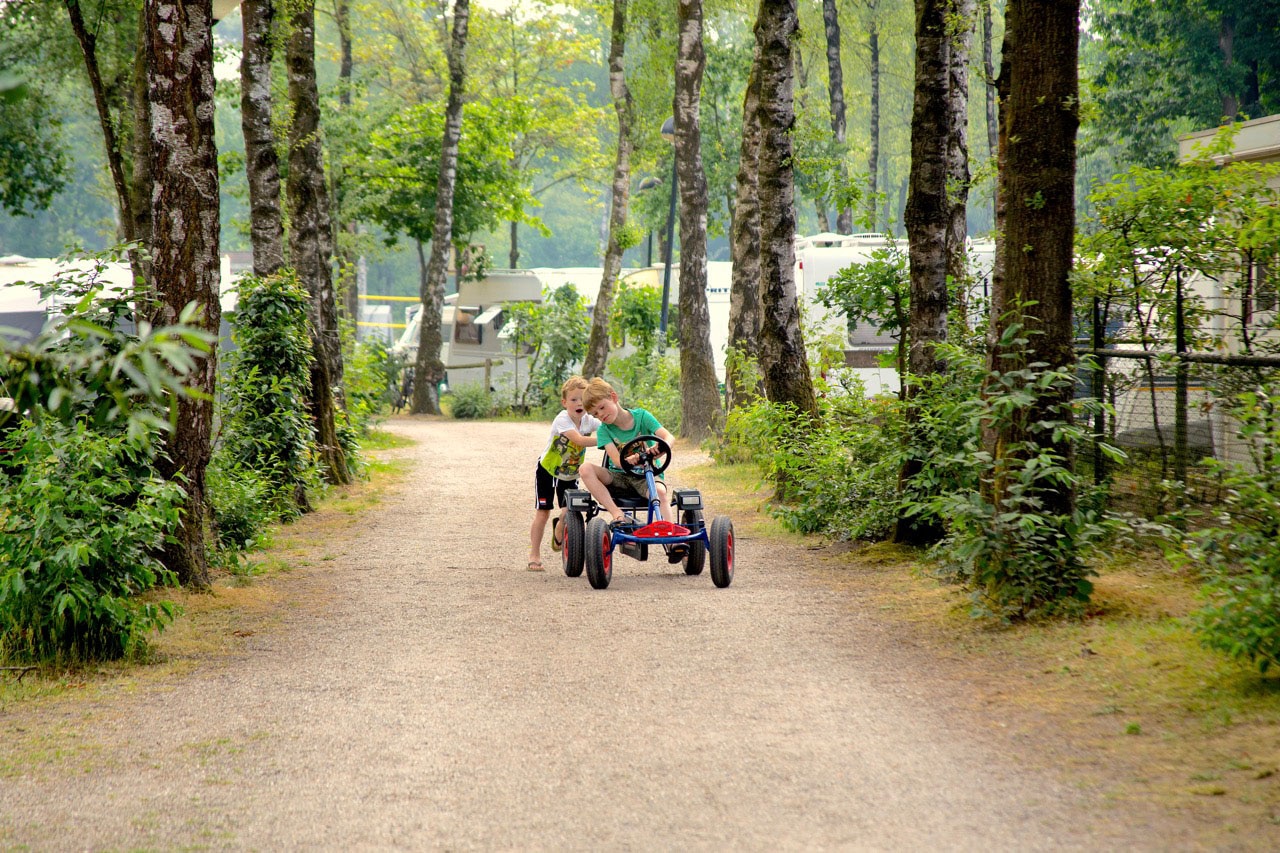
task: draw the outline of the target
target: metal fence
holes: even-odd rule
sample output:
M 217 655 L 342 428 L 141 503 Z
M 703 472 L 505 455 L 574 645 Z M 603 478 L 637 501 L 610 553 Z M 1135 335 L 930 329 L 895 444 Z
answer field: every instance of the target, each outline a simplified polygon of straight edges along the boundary
M 1117 322 L 1095 303 L 1088 339 L 1077 342 L 1077 354 L 1092 357 L 1080 366 L 1081 395 L 1106 401 L 1109 411 L 1095 415 L 1093 431 L 1126 453 L 1125 462 L 1109 462 L 1096 446 L 1080 454 L 1082 464 L 1091 467 L 1095 482 L 1109 482 L 1113 501 L 1150 515 L 1186 501 L 1210 505 L 1221 499 L 1221 485 L 1208 459 L 1250 466 L 1257 457 L 1255 439 L 1241 438 L 1239 421 L 1230 414 L 1232 396 L 1280 379 L 1280 367 L 1274 302 L 1264 303 L 1266 311 L 1221 297 L 1197 298 L 1193 306 L 1185 304 L 1180 292 L 1173 306 L 1173 317 L 1159 322 L 1159 334 L 1133 338 L 1133 323 Z M 1197 342 L 1213 342 L 1215 350 L 1192 347 Z

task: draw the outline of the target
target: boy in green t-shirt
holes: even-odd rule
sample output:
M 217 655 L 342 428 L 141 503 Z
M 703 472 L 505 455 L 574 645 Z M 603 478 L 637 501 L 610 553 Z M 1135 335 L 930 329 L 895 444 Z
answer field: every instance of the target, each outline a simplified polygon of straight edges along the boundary
M 583 485 L 614 521 L 622 521 L 627 517 L 618 507 L 608 488 L 611 484 L 615 489 L 632 491 L 647 499 L 648 495 L 645 476 L 626 473 L 622 468 L 619 452 L 629 441 L 640 435 L 656 435 L 670 445 L 675 439 L 651 413 L 641 408 L 629 409 L 622 407 L 616 392 L 604 379 L 597 377 L 590 380 L 582 397 L 584 408 L 601 422 L 596 434 L 597 446 L 604 448 L 606 453 L 605 466 L 584 463 L 579 471 Z M 667 487 L 661 478 L 656 477 L 656 485 L 659 504 L 664 520 L 675 523 L 675 512 L 669 501 Z M 684 545 L 675 545 L 673 549 L 683 549 Z M 640 461 L 633 458 L 631 465 Z

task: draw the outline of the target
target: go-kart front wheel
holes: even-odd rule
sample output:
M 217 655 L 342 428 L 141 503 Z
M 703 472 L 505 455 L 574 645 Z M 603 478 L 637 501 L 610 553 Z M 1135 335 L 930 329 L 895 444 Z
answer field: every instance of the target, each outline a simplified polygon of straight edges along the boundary
M 721 516 L 714 519 L 710 531 L 710 571 L 713 582 L 717 588 L 725 588 L 732 582 L 734 570 L 734 537 L 732 521 L 727 517 Z
M 699 575 L 703 571 L 706 555 L 706 549 L 703 542 L 699 540 L 687 542 L 688 551 L 682 562 L 685 574 L 691 576 Z M 682 510 L 681 515 L 681 524 L 693 531 L 701 528 L 703 524 L 703 514 L 701 510 Z
M 567 577 L 578 577 L 583 573 L 584 564 L 585 525 L 581 514 L 571 510 L 566 512 L 562 523 L 564 539 L 562 549 L 562 566 L 564 573 Z
M 591 587 L 595 589 L 606 589 L 611 581 L 612 567 L 611 533 L 609 520 L 602 516 L 597 516 L 586 526 L 584 551 L 586 573 Z

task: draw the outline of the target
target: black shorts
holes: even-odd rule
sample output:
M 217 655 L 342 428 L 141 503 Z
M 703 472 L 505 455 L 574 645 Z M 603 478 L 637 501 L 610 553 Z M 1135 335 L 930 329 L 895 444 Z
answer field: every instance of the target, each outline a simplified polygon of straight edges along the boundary
M 543 468 L 541 464 L 537 464 L 535 476 L 535 510 L 551 510 L 557 498 L 561 507 L 567 506 L 566 491 L 577 487 L 577 481 L 562 480 L 554 477 Z

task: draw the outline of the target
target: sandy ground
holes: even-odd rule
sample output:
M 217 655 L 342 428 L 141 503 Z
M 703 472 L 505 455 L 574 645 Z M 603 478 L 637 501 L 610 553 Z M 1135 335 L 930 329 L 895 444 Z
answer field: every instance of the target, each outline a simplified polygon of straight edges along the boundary
M 954 686 L 893 642 L 873 617 L 813 575 L 804 550 L 738 536 L 736 581 L 723 591 L 660 560 L 617 559 L 611 588 L 594 592 L 584 577 L 567 579 L 545 544 L 546 573 L 525 571 L 534 459 L 546 438 L 545 425 L 397 418 L 388 427 L 419 442 L 392 453 L 412 460 L 412 472 L 330 556 L 278 579 L 290 603 L 275 626 L 244 639 L 242 653 L 204 663 L 169 684 L 107 694 L 86 706 L 62 703 L 45 748 L 22 772 L 0 777 L 0 848 L 47 850 L 201 849 L 698 850 L 1188 850 L 1174 825 L 1116 807 L 1017 756 L 1024 753 L 948 698 Z M 0 731 L 21 737 L 29 708 L 0 712 Z

